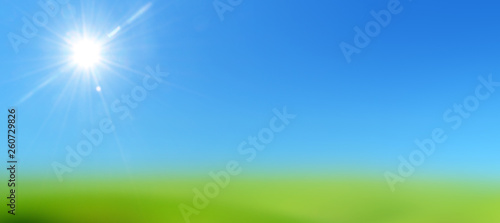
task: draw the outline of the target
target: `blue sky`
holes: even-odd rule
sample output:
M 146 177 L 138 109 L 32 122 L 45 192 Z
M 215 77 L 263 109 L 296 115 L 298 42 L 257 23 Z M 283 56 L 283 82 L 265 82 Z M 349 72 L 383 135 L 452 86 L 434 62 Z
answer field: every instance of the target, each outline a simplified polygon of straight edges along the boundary
M 123 23 L 149 1 L 72 1 L 75 12 L 69 19 L 58 14 L 15 54 L 7 37 L 8 32 L 20 33 L 23 16 L 31 16 L 41 8 L 31 1 L 1 1 L 0 22 L 4 37 L 0 42 L 1 88 L 1 104 L 5 108 L 15 104 L 19 110 L 20 152 L 26 168 L 31 172 L 53 174 L 50 163 L 64 160 L 66 145 L 74 146 L 82 139 L 81 130 L 96 127 L 100 119 L 106 115 L 103 103 L 108 105 L 141 82 L 147 66 L 158 66 L 170 76 L 132 111 L 134 120 L 119 120 L 117 114 L 110 114 L 116 126 L 116 135 L 107 135 L 102 143 L 72 174 L 76 175 L 100 170 L 102 174 L 133 172 L 176 172 L 191 171 L 205 173 L 208 169 L 221 168 L 229 159 L 241 159 L 236 147 L 250 135 L 254 135 L 269 122 L 273 108 L 286 108 L 298 116 L 248 168 L 255 171 L 336 172 L 356 170 L 377 174 L 397 168 L 399 155 L 406 155 L 416 148 L 413 140 L 429 137 L 433 129 L 439 127 L 449 130 L 449 124 L 443 121 L 443 113 L 472 94 L 479 83 L 478 77 L 493 74 L 493 80 L 500 80 L 498 65 L 497 3 L 493 1 L 464 2 L 400 1 L 403 9 L 360 54 L 352 55 L 352 63 L 347 63 L 339 47 L 342 41 L 352 44 L 355 34 L 353 26 L 363 27 L 372 19 L 369 11 L 386 9 L 388 1 L 275 1 L 267 2 L 245 1 L 226 14 L 221 22 L 210 1 L 153 1 L 150 9 L 107 43 L 104 57 L 118 65 L 95 72 L 103 92 L 94 91 L 97 85 L 84 75 L 71 80 L 71 71 L 66 64 L 43 69 L 51 65 L 59 64 L 69 56 L 62 37 L 69 32 L 80 32 L 84 26 L 90 35 L 101 38 Z M 497 92 L 481 104 L 479 109 L 456 131 L 449 131 L 449 140 L 438 147 L 438 152 L 427 160 L 418 173 L 423 175 L 446 174 L 497 177 L 500 122 L 497 114 L 500 97 Z M 21 99 L 47 80 L 53 80 L 20 104 Z

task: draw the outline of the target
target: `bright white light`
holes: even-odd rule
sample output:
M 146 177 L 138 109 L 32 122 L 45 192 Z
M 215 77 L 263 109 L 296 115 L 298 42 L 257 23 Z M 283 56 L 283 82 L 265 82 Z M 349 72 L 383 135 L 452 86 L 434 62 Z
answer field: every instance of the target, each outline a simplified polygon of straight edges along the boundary
M 99 86 L 97 86 L 96 89 L 97 92 L 100 92 L 101 91 L 101 87 Z
M 72 47 L 73 55 L 73 59 L 74 63 L 83 68 L 91 68 L 95 65 L 100 62 L 101 56 L 101 46 L 97 43 L 93 41 L 87 40 L 82 40 L 80 41 L 75 43 Z

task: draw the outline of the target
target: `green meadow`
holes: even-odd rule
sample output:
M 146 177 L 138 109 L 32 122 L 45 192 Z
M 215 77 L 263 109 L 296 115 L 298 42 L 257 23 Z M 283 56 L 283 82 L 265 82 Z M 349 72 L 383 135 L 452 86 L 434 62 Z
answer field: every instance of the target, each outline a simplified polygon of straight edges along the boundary
M 252 177 L 232 180 L 228 187 L 221 190 L 218 196 L 210 200 L 210 204 L 197 215 L 190 216 L 193 223 L 373 223 L 487 223 L 500 222 L 500 189 L 492 183 L 422 181 L 408 182 L 400 186 L 393 194 L 381 179 L 328 179 L 324 177 Z M 62 183 L 40 180 L 22 180 L 18 187 L 16 216 L 7 215 L 8 207 L 4 206 L 4 214 L 0 215 L 0 222 L 60 223 L 75 222 L 164 222 L 180 223 L 184 221 L 178 207 L 182 203 L 192 206 L 193 188 L 202 188 L 211 179 L 207 178 L 168 178 L 164 180 L 129 178 L 108 180 L 84 179 L 69 181 Z M 2 191 L 8 192 L 5 186 Z

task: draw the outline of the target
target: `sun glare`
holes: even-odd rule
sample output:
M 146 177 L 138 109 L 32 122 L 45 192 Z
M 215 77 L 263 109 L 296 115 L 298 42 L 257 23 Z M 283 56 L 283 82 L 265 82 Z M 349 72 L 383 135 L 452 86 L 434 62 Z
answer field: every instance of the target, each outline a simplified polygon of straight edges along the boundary
M 96 64 L 100 62 L 101 56 L 101 47 L 97 42 L 89 40 L 82 40 L 77 42 L 72 46 L 73 56 L 73 62 L 77 65 L 82 68 L 93 68 Z

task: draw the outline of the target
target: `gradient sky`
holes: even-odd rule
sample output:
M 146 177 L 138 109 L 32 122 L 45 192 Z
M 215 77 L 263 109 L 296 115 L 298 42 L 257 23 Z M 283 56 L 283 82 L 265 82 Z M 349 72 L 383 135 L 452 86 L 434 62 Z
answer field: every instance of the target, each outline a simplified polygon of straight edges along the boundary
M 59 15 L 50 19 L 46 29 L 41 27 L 37 35 L 15 53 L 6 37 L 9 32 L 21 33 L 23 16 L 31 16 L 40 9 L 35 2 L 26 0 L 10 1 L 2 0 L 0 11 L 0 25 L 3 36 L 0 42 L 0 65 L 2 72 L 0 92 L 2 109 L 14 105 L 19 109 L 19 139 L 20 159 L 26 172 L 45 174 L 55 178 L 50 165 L 53 161 L 63 162 L 67 145 L 74 146 L 82 139 L 81 130 L 95 127 L 101 118 L 106 117 L 103 101 L 109 104 L 141 82 L 145 67 L 158 65 L 171 76 L 132 111 L 134 120 L 119 120 L 116 114 L 110 114 L 116 126 L 116 135 L 106 135 L 104 141 L 69 177 L 87 173 L 97 173 L 107 175 L 131 172 L 178 172 L 191 171 L 202 173 L 222 168 L 228 160 L 242 158 L 237 151 L 238 144 L 266 126 L 274 108 L 286 108 L 298 116 L 247 169 L 251 171 L 305 173 L 361 171 L 381 176 L 385 170 L 396 170 L 399 155 L 407 156 L 415 148 L 413 140 L 429 137 L 433 128 L 442 127 L 450 137 L 418 171 L 419 175 L 449 174 L 463 176 L 498 177 L 500 145 L 499 91 L 482 103 L 479 109 L 454 132 L 442 117 L 444 112 L 473 93 L 479 82 L 477 77 L 493 74 L 493 80 L 500 80 L 498 32 L 498 1 L 440 2 L 427 0 L 401 1 L 403 9 L 361 53 L 353 55 L 351 63 L 347 63 L 339 47 L 342 41 L 353 43 L 355 25 L 362 27 L 372 19 L 369 11 L 387 9 L 387 1 L 247 1 L 225 14 L 225 21 L 220 21 L 210 1 L 152 1 L 152 7 L 109 42 L 105 57 L 121 65 L 99 70 L 96 75 L 102 88 L 102 101 L 95 84 L 86 77 L 71 79 L 71 71 L 59 64 L 69 56 L 62 37 L 85 28 L 97 38 L 103 38 L 117 26 L 122 24 L 149 1 L 70 1 L 75 10 L 72 19 Z M 31 97 L 21 100 L 32 91 Z

